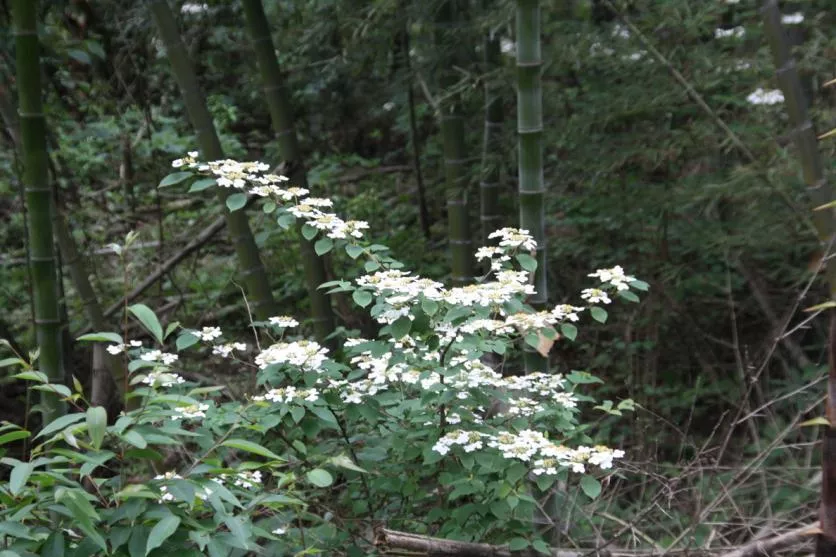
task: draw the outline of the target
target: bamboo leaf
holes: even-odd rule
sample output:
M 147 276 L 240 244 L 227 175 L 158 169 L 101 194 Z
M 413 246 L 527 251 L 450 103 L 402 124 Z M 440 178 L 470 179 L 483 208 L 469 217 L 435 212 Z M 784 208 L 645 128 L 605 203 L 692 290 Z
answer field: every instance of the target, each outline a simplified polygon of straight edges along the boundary
M 143 304 L 134 304 L 128 308 L 129 312 L 133 314 L 140 322 L 155 338 L 161 345 L 164 339 L 162 327 L 157 317 L 149 307 Z
M 27 438 L 31 436 L 31 432 L 24 430 L 19 430 L 0 435 L 0 445 L 2 445 L 13 442 L 18 440 Z
M 282 461 L 285 460 L 275 453 L 264 447 L 256 443 L 247 440 L 239 439 L 229 439 L 220 444 L 223 446 L 233 448 L 275 460 Z

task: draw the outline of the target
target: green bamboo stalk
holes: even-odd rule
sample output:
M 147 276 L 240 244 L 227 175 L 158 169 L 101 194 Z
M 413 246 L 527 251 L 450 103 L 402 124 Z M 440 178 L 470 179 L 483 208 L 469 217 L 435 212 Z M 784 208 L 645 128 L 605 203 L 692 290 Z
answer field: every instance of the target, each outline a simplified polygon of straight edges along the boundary
M 52 191 L 48 177 L 48 164 L 45 117 L 43 113 L 40 75 L 41 69 L 39 53 L 40 47 L 37 32 L 37 15 L 38 2 L 34 0 L 15 0 L 12 4 L 16 57 L 21 146 L 23 162 L 23 179 L 28 221 L 28 240 L 35 312 L 35 327 L 39 351 L 38 368 L 55 384 L 64 383 L 64 376 L 56 262 L 54 254 L 52 223 L 53 204 Z M 41 392 L 41 407 L 44 425 L 65 413 L 65 405 L 55 393 Z
M 305 166 L 303 162 L 294 123 L 292 106 L 283 80 L 261 0 L 244 0 L 243 5 L 247 28 L 254 48 L 274 132 L 278 140 L 280 155 L 289 166 L 288 176 L 294 184 L 304 188 L 308 188 Z M 300 247 L 310 302 L 315 334 L 320 341 L 324 341 L 335 329 L 334 315 L 329 297 L 318 286 L 327 281 L 324 260 L 316 254 L 312 242 L 305 239 L 300 235 Z
M 538 246 L 536 253 L 537 267 L 534 280 L 535 293 L 529 301 L 536 308 L 545 307 L 548 296 L 546 266 L 546 255 L 544 213 L 545 189 L 543 173 L 542 148 L 543 119 L 542 112 L 540 14 L 539 0 L 517 0 L 516 18 L 517 52 L 517 83 L 518 171 L 519 184 L 518 189 L 520 204 L 520 227 L 529 231 L 537 242 Z M 526 345 L 525 358 L 526 372 L 547 371 L 548 360 Z
M 191 123 L 197 136 L 197 141 L 203 156 L 209 160 L 219 160 L 224 158 L 223 150 L 191 60 L 183 43 L 172 11 L 166 0 L 146 0 L 166 49 L 173 73 L 181 91 Z M 277 309 L 268 277 L 262 261 L 244 210 L 232 212 L 226 211 L 225 199 L 233 192 L 226 188 L 216 188 L 217 194 L 224 210 L 230 237 L 234 246 L 241 270 L 241 275 L 255 316 L 260 319 L 265 319 L 277 313 Z
M 500 66 L 501 56 L 499 35 L 489 32 L 484 39 L 485 105 L 481 177 L 480 186 L 480 215 L 482 239 L 483 244 L 488 244 L 488 234 L 502 227 L 502 217 L 499 204 L 499 194 L 501 186 L 501 137 L 504 118 L 502 98 L 499 92 L 499 82 L 494 76 Z
M 813 208 L 813 222 L 819 239 L 824 248 L 825 273 L 828 283 L 831 302 L 836 302 L 836 260 L 832 253 L 836 230 L 836 209 L 830 206 L 821 208 L 834 201 L 834 192 L 827 180 L 819 151 L 815 129 L 809 115 L 807 102 L 798 69 L 792 57 L 790 40 L 781 22 L 781 14 L 777 0 L 765 0 L 762 10 L 765 31 L 776 70 L 777 81 L 784 96 L 786 109 L 793 129 L 792 135 L 801 165 L 803 177 Z M 836 313 L 830 308 L 830 328 L 828 392 L 826 411 L 830 426 L 825 429 L 822 447 L 822 471 L 821 502 L 819 514 L 821 533 L 817 536 L 816 557 L 822 557 L 836 554 L 836 398 L 833 394 L 836 390 Z
M 469 170 L 466 158 L 465 133 L 464 121 L 461 112 L 461 105 L 458 93 L 451 90 L 457 81 L 454 67 L 460 60 L 461 47 L 457 46 L 462 37 L 456 37 L 456 29 L 461 24 L 463 9 L 462 3 L 455 0 L 448 0 L 442 3 L 436 17 L 437 33 L 437 42 L 443 53 L 441 58 L 443 62 L 439 72 L 439 82 L 443 90 L 439 106 L 447 201 L 448 231 L 451 259 L 451 280 L 456 285 L 466 284 L 472 281 L 474 274 L 473 246 L 469 214 L 468 189 Z

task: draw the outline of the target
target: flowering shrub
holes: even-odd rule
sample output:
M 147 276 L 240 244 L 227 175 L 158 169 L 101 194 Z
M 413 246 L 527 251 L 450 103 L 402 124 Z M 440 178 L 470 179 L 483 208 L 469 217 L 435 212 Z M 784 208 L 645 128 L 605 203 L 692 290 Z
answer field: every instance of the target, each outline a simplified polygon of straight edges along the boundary
M 468 539 L 515 540 L 514 548 L 546 549 L 529 524 L 537 505 L 530 482 L 543 491 L 571 473 L 581 474 L 580 487 L 595 498 L 602 488 L 595 477 L 624 455 L 623 451 L 595 444 L 578 422 L 579 405 L 589 400 L 575 389 L 600 380 L 585 372 L 513 374 L 513 352 L 525 343 L 546 357 L 554 341 L 575 339 L 583 315 L 604 323 L 612 299 L 639 300 L 633 291 L 648 288 L 618 266 L 589 274 L 596 283 L 579 294 L 579 304 L 535 310 L 524 303 L 530 294 L 536 244 L 526 231 L 506 227 L 490 235 L 497 245 L 480 248 L 475 256 L 489 263 L 490 272 L 473 284 L 452 288 L 404 270 L 384 246 L 364 241 L 367 222 L 344 220 L 329 211 L 333 204 L 301 188 L 285 187 L 286 178 L 268 173 L 266 164 L 229 161 L 199 163 L 191 152 L 173 165 L 181 170 L 162 181 L 165 186 L 193 178 L 191 191 L 223 186 L 237 190 L 227 201 L 231 211 L 245 206 L 248 194 L 264 198 L 263 208 L 285 229 L 301 218 L 301 232 L 321 254 L 340 248 L 353 260 L 363 259 L 364 276 L 322 284 L 331 292 L 345 292 L 381 326 L 378 339 L 364 339 L 347 333 L 338 352 L 291 333 L 300 324 L 290 315 L 253 323 L 256 333 L 250 344 L 227 338 L 218 326 L 189 330 L 174 323 L 164 328 L 150 308 L 138 303 L 128 309 L 149 335 L 147 340 L 129 339 L 115 333 L 95 333 L 81 339 L 108 343 L 107 350 L 126 359 L 135 403 L 109 424 L 104 409 L 90 406 L 80 389 L 50 384 L 21 357 L 16 362 L 28 368 L 16 377 L 34 382 L 34 389 L 55 391 L 70 403 L 74 411 L 47 425 L 34 439 L 29 460 L 1 459 L 11 470 L 11 480 L 0 493 L 7 547 L 18 554 L 63 555 L 66 547 L 80 554 L 136 555 L 193 554 L 225 555 L 258 550 L 281 555 L 338 548 L 353 556 L 368 552 L 368 527 L 374 519 L 414 529 L 432 524 L 439 535 Z M 254 392 L 244 400 L 222 398 L 223 387 L 196 386 L 183 377 L 181 355 L 190 347 L 206 357 L 218 356 L 254 375 Z M 0 443 L 27 437 L 29 433 L 6 424 Z M 616 414 L 632 405 L 607 401 L 599 409 Z M 420 527 L 410 520 L 423 516 Z

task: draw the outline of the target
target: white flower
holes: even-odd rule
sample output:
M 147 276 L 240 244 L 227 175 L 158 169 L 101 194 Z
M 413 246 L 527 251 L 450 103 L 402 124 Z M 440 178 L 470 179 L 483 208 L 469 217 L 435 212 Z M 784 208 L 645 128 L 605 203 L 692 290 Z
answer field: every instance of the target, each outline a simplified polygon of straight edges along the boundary
M 784 102 L 784 94 L 779 90 L 773 90 L 767 91 L 759 87 L 756 91 L 747 96 L 747 100 L 750 104 L 759 105 L 772 105 Z
M 141 382 L 152 386 L 167 387 L 185 383 L 185 380 L 180 376 L 178 374 L 161 371 L 154 371 L 144 377 Z
M 231 480 L 235 486 L 250 490 L 258 488 L 262 483 L 262 473 L 258 470 L 251 471 L 247 470 L 242 470 L 231 476 L 227 474 L 221 474 L 220 478 L 225 481 Z
M 500 49 L 502 53 L 511 56 L 516 56 L 516 45 L 514 41 L 508 38 L 504 37 L 500 41 Z
M 608 283 L 616 287 L 617 290 L 629 290 L 629 282 L 636 281 L 635 277 L 631 276 L 625 274 L 623 268 L 619 265 L 614 267 L 609 269 L 600 269 L 588 275 L 588 276 L 598 278 L 603 283 Z
M 245 343 L 236 342 L 220 345 L 214 346 L 212 352 L 213 355 L 219 355 L 224 358 L 229 357 L 233 351 L 244 351 L 247 347 Z
M 730 29 L 716 28 L 714 34 L 716 38 L 725 38 L 730 37 L 737 38 L 741 38 L 745 36 L 745 28 L 741 26 L 738 26 Z
M 213 340 L 222 336 L 222 330 L 218 327 L 203 327 L 201 331 L 194 331 L 193 334 L 203 341 L 209 342 Z
M 491 233 L 488 237 L 492 239 L 497 237 L 501 238 L 499 245 L 501 247 L 507 247 L 516 248 L 521 247 L 528 251 L 536 251 L 537 243 L 530 234 L 528 230 L 506 227 Z
M 166 365 L 170 365 L 179 359 L 178 355 L 169 353 L 164 353 L 157 349 L 155 349 L 144 353 L 140 357 L 141 360 L 151 362 L 159 361 Z
M 209 405 L 201 403 L 200 404 L 176 408 L 176 414 L 172 416 L 172 419 L 178 420 L 183 419 L 193 419 L 205 417 L 205 412 L 209 409 Z
M 285 527 L 279 527 L 273 530 L 272 529 L 272 534 L 278 536 L 280 536 L 286 534 L 287 530 Z
M 199 14 L 205 12 L 209 9 L 206 3 L 198 4 L 200 3 L 187 2 L 182 5 L 181 9 L 181 13 L 190 15 Z
M 615 24 L 612 31 L 612 36 L 626 39 L 631 36 L 629 29 L 619 24 Z
M 781 22 L 787 25 L 799 24 L 803 22 L 805 18 L 802 12 L 797 12 L 795 13 L 782 15 Z
M 395 107 L 395 103 L 390 101 L 391 102 L 386 102 L 383 106 L 383 110 L 388 112 L 389 111 L 393 110 Z
M 606 292 L 600 289 L 590 288 L 588 289 L 584 289 L 581 294 L 581 298 L 593 304 L 600 303 L 607 304 L 611 303 L 611 300 Z
M 256 357 L 255 362 L 262 370 L 272 364 L 288 364 L 299 367 L 305 371 L 318 371 L 327 358 L 328 349 L 313 341 L 303 340 L 289 343 L 277 343 L 265 349 Z
M 291 316 L 285 316 L 284 315 L 280 316 L 270 317 L 268 321 L 269 321 L 270 325 L 286 328 L 291 327 L 295 327 L 299 325 L 299 322 Z

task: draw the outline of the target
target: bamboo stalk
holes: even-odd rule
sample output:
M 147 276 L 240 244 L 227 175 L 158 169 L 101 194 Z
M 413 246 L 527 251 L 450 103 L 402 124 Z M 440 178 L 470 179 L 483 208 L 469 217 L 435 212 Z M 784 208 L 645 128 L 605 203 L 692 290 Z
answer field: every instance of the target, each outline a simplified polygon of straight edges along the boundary
M 149 8 L 167 52 L 174 76 L 182 93 L 189 117 L 196 134 L 198 143 L 203 156 L 209 160 L 220 160 L 225 157 L 211 116 L 209 112 L 193 66 L 181 37 L 171 8 L 166 0 L 147 0 Z M 225 200 L 232 192 L 226 188 L 216 188 L 218 199 L 224 207 L 226 222 L 241 270 L 240 275 L 243 280 L 247 293 L 251 299 L 250 304 L 257 318 L 264 319 L 277 313 L 277 307 L 273 298 L 272 289 L 244 210 L 230 212 L 225 209 Z
M 517 51 L 516 55 L 517 75 L 518 190 L 520 205 L 520 228 L 528 230 L 537 242 L 536 256 L 537 268 L 534 277 L 535 294 L 528 300 L 538 310 L 545 306 L 548 296 L 546 265 L 546 245 L 544 215 L 545 189 L 543 172 L 542 149 L 543 118 L 542 111 L 540 16 L 540 0 L 517 0 L 516 23 Z M 548 371 L 548 360 L 526 344 L 524 356 L 526 372 Z
M 48 175 L 48 163 L 45 119 L 42 105 L 40 47 L 37 31 L 37 13 L 38 3 L 34 0 L 15 0 L 12 4 L 16 57 L 21 147 L 23 162 L 23 179 L 28 222 L 28 240 L 35 314 L 35 327 L 39 350 L 38 369 L 46 375 L 52 383 L 64 383 L 64 376 L 56 260 L 54 254 L 52 223 L 53 205 L 52 190 Z M 41 411 L 45 425 L 64 413 L 65 405 L 55 393 L 41 391 Z
M 242 0 L 247 28 L 252 42 L 261 76 L 265 99 L 270 113 L 272 126 L 278 140 L 280 156 L 285 160 L 289 168 L 288 176 L 294 184 L 308 189 L 306 170 L 302 158 L 295 127 L 290 99 L 283 80 L 261 0 Z M 335 326 L 334 316 L 329 297 L 318 287 L 327 280 L 324 259 L 316 254 L 312 242 L 305 239 L 300 235 L 300 248 L 311 307 L 311 316 L 316 337 L 322 342 L 333 333 Z
M 761 9 L 765 31 L 776 70 L 777 81 L 783 94 L 790 123 L 793 127 L 792 135 L 801 165 L 804 182 L 813 205 L 813 221 L 819 240 L 828 251 L 833 244 L 836 227 L 836 210 L 832 207 L 822 207 L 834 200 L 834 193 L 825 176 L 823 165 L 818 148 L 818 140 L 810 117 L 799 73 L 791 53 L 791 44 L 781 21 L 781 14 L 777 0 L 765 0 Z M 825 429 L 822 450 L 822 473 L 821 504 L 819 514 L 821 531 L 817 539 L 816 556 L 822 557 L 836 554 L 836 314 L 831 307 L 829 354 L 829 366 L 826 413 L 831 425 Z M 829 287 L 830 301 L 836 303 L 836 261 L 829 252 L 824 254 L 825 272 Z

